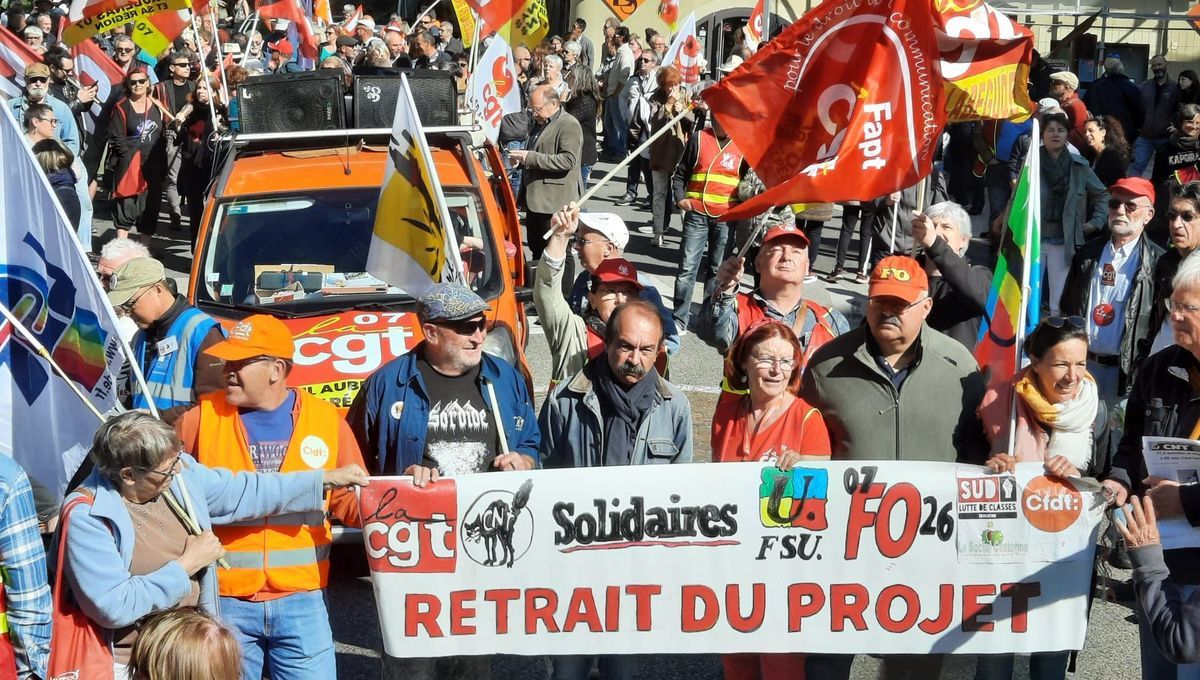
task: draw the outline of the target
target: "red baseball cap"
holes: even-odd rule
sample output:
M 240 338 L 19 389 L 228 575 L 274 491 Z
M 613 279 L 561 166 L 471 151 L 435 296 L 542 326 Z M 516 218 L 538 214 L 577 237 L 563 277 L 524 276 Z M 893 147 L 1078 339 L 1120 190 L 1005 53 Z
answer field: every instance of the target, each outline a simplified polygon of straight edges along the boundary
M 1148 180 L 1141 177 L 1127 177 L 1119 180 L 1109 187 L 1110 194 L 1120 190 L 1136 197 L 1147 197 L 1153 205 L 1156 199 L 1156 193 L 1153 184 Z
M 794 223 L 783 223 L 774 225 L 767 229 L 762 240 L 763 245 L 775 239 L 786 237 L 792 237 L 800 239 L 803 243 L 803 247 L 808 247 L 811 242 L 804 231 L 798 227 Z
M 638 273 L 633 264 L 623 258 L 611 258 L 602 261 L 593 272 L 591 277 L 594 285 L 598 283 L 628 283 L 636 287 L 639 291 L 644 288 L 638 280 Z
M 260 314 L 247 317 L 236 324 L 229 333 L 227 339 L 204 350 L 205 354 L 227 361 L 237 361 L 260 356 L 269 356 L 292 360 L 295 353 L 295 346 L 292 334 L 283 322 L 270 315 Z
M 928 293 L 928 278 L 925 271 L 915 259 L 905 256 L 889 256 L 880 261 L 871 273 L 868 290 L 868 297 L 895 297 L 912 304 L 922 297 L 923 292 Z
M 273 52 L 278 52 L 284 54 L 290 55 L 294 54 L 294 49 L 291 43 L 286 38 L 282 38 L 279 40 L 267 44 L 268 49 Z

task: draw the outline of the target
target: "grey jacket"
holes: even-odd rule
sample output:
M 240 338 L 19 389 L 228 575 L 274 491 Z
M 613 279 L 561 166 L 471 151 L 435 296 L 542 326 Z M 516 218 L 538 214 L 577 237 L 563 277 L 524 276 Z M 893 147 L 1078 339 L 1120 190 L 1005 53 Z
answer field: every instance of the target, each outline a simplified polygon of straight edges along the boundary
M 581 178 L 580 171 L 580 158 L 583 141 L 582 129 L 578 121 L 561 109 L 537 137 L 525 160 L 521 190 L 525 207 L 532 212 L 551 214 L 580 197 Z
M 569 381 L 558 385 L 548 396 L 542 408 L 538 423 L 542 432 L 541 453 L 543 466 L 547 468 L 597 467 L 605 465 L 604 418 L 590 378 L 582 370 Z M 687 463 L 692 462 L 693 452 L 691 407 L 684 393 L 656 373 L 650 379 L 658 380 L 657 393 L 653 405 L 642 418 L 633 447 L 631 465 L 652 464 Z
M 1109 196 L 1107 189 L 1101 182 L 1086 160 L 1075 154 L 1069 154 L 1072 163 L 1068 187 L 1068 194 L 1063 210 L 1064 245 L 1067 258 L 1073 257 L 1086 241 L 1102 233 L 1107 227 L 1107 203 Z M 1019 177 L 1026 155 L 1030 151 L 1031 135 L 1025 133 L 1015 142 L 1008 166 L 1013 177 Z M 1040 153 L 1040 145 L 1033 148 Z
M 1129 554 L 1133 567 L 1132 577 L 1138 600 L 1151 629 L 1156 646 L 1167 659 L 1176 664 L 1188 664 L 1200 661 L 1200 597 L 1183 595 L 1179 585 L 1172 580 L 1165 562 L 1162 545 L 1157 543 L 1129 550 Z
M 824 344 L 809 361 L 802 380 L 801 396 L 822 412 L 829 431 L 834 459 L 869 460 L 905 460 L 984 463 L 989 449 L 976 412 L 986 388 L 974 357 L 960 343 L 924 325 L 920 334 L 920 353 L 898 391 L 876 362 L 868 347 L 869 329 L 865 324 Z

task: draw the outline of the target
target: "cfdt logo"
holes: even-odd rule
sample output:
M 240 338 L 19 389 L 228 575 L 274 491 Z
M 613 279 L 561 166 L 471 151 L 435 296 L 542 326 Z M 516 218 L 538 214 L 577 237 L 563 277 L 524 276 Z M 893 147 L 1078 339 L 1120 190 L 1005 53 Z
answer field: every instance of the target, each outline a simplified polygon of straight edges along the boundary
M 453 573 L 456 565 L 457 490 L 453 479 L 443 479 L 424 488 L 415 487 L 407 480 L 388 485 L 376 483 L 362 488 L 360 493 L 364 538 L 370 569 L 377 572 Z
M 511 568 L 516 560 L 527 552 L 532 542 L 534 523 L 531 513 L 526 509 L 532 489 L 532 480 L 526 480 L 515 493 L 505 490 L 491 490 L 480 495 L 467 510 L 461 529 L 464 551 L 471 560 L 483 566 L 502 566 Z
M 801 528 L 813 531 L 822 531 L 828 527 L 826 511 L 828 499 L 828 471 L 824 469 L 814 469 L 799 467 L 786 471 L 781 471 L 773 467 L 764 467 L 761 474 L 760 496 L 760 519 L 763 526 L 768 528 L 787 527 Z

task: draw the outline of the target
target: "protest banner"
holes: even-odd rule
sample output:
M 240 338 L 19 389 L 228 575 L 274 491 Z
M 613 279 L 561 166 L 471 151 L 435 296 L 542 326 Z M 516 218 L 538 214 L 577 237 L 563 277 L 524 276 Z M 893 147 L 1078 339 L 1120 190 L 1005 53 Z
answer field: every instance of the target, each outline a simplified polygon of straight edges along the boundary
M 1020 465 L 1016 474 L 990 475 L 981 467 L 942 463 L 816 462 L 786 471 L 752 463 L 599 468 L 482 474 L 444 478 L 420 490 L 407 478 L 375 478 L 360 494 L 364 536 L 387 654 L 398 658 L 519 652 L 525 654 L 732 652 L 921 653 L 992 653 L 1079 649 L 1084 641 L 1095 534 L 1103 505 L 1096 494 L 1041 475 L 1041 465 Z
M 1175 482 L 1183 486 L 1200 484 L 1200 441 L 1167 437 L 1143 437 L 1143 453 L 1147 475 L 1158 477 Z M 1186 517 L 1159 517 L 1158 524 L 1163 549 L 1200 548 L 1200 529 L 1193 527 Z
M 517 82 L 513 56 L 510 47 L 501 35 L 497 34 L 481 56 L 470 80 L 468 100 L 484 132 L 493 143 L 497 141 L 501 122 L 504 116 L 521 110 L 520 88 Z

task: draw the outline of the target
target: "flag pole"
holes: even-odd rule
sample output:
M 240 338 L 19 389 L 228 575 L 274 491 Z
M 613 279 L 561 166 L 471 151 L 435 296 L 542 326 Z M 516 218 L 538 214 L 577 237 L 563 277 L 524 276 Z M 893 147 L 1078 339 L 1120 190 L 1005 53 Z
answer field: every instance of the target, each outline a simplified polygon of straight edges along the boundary
M 898 215 L 900 207 L 900 200 L 897 200 L 897 202 L 893 207 L 891 219 L 889 246 L 889 255 L 893 253 L 895 249 L 895 241 L 897 226 Z
M 1021 303 L 1018 310 L 1017 323 L 1014 330 L 1015 371 L 1021 371 L 1022 348 L 1029 306 L 1041 302 L 1029 300 L 1031 292 L 1030 271 L 1033 264 L 1028 258 L 1032 252 L 1032 243 L 1034 220 L 1040 218 L 1040 147 L 1035 144 L 1040 138 L 1039 124 L 1035 116 L 1030 138 L 1036 141 L 1029 149 L 1027 202 L 1021 276 Z M 1008 449 L 1008 456 L 1014 455 L 1016 424 L 1016 396 L 1015 387 L 1010 397 L 1010 415 Z
M 211 22 L 213 34 L 212 42 L 215 50 L 219 43 L 220 37 L 219 28 L 217 18 L 216 2 L 210 2 L 209 7 L 209 18 Z M 218 68 L 220 77 L 223 100 L 227 106 L 230 101 L 223 61 L 221 50 L 218 50 Z M 214 128 L 215 126 L 215 117 L 214 119 Z
M 213 100 L 215 92 L 209 87 L 208 105 L 214 129 L 218 128 L 218 120 Z M 209 86 L 211 81 L 210 74 L 207 65 L 205 56 L 202 53 L 199 60 L 205 86 Z M 196 16 L 194 8 L 189 4 L 190 23 L 193 31 L 197 37 L 197 46 L 199 39 L 199 33 L 196 21 Z M 216 40 L 216 35 L 213 39 Z
M 45 347 L 20 320 L 15 317 L 6 305 L 0 302 L 0 313 L 34 349 L 36 353 L 44 359 L 50 365 L 54 372 L 62 378 L 75 394 L 102 423 L 106 420 L 104 416 L 92 402 L 83 393 L 73 379 L 71 379 L 53 358 Z
M 598 190 L 624 168 L 654 141 L 663 135 L 669 130 L 691 110 L 693 106 L 689 104 L 684 110 L 671 119 L 628 155 L 595 184 L 577 201 L 577 205 L 581 206 L 588 200 L 593 197 Z M 553 235 L 553 228 L 545 233 L 544 239 L 548 240 Z

